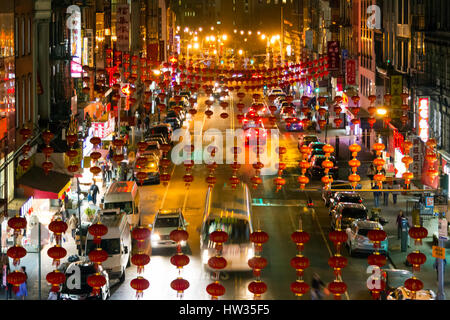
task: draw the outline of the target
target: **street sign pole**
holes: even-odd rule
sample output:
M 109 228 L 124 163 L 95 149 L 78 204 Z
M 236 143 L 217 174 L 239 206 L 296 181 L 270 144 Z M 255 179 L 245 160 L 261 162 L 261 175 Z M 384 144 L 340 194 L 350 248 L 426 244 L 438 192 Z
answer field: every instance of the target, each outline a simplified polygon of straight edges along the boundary
M 446 299 L 445 295 L 444 286 L 444 259 L 438 259 L 438 290 L 437 299 L 440 300 L 444 300 Z M 441 238 L 439 238 L 439 247 L 443 248 L 444 246 L 444 240 Z

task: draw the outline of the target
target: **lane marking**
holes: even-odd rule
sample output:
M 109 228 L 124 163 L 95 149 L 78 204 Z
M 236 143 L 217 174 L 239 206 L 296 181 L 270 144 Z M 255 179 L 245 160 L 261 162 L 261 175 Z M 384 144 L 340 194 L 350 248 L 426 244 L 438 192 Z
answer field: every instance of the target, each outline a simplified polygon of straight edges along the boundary
M 319 228 L 321 234 L 328 250 L 330 257 L 333 256 L 331 249 L 328 243 L 321 226 L 315 211 L 315 209 L 311 209 L 313 217 L 314 217 L 316 221 Z M 348 289 L 345 293 L 346 298 L 349 300 Z M 342 277 L 340 276 L 337 278 L 342 281 Z
M 171 179 L 166 187 L 166 189 L 162 200 L 161 205 L 159 209 L 160 211 L 163 207 L 165 202 L 165 200 L 167 196 L 170 185 L 172 181 L 172 178 Z M 175 165 L 171 173 L 171 177 L 173 177 L 173 175 L 176 167 Z
M 189 185 L 185 194 L 184 200 L 182 208 L 182 213 L 184 214 L 185 212 L 187 201 L 191 185 Z

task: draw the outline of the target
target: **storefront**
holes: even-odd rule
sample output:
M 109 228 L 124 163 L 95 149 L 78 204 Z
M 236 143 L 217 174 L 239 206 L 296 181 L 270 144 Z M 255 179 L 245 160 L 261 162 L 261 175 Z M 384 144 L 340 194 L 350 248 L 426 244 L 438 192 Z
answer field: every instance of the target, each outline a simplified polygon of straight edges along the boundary
M 51 222 L 52 216 L 61 209 L 61 203 L 66 196 L 66 193 L 70 191 L 72 176 L 57 172 L 51 171 L 49 175 L 45 175 L 44 170 L 39 167 L 32 167 L 29 171 L 22 176 L 18 181 L 18 187 L 23 190 L 23 195 L 28 198 L 32 198 L 31 207 L 33 212 L 39 219 L 42 224 L 47 225 Z M 48 183 L 48 180 L 51 175 L 52 184 Z

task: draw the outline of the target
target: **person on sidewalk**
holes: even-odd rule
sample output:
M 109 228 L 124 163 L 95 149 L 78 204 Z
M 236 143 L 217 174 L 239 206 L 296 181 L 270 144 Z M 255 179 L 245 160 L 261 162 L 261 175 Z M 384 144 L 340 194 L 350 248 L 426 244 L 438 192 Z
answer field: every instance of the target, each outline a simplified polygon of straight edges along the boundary
M 22 300 L 25 300 L 25 297 L 28 296 L 27 283 L 28 277 L 26 271 L 26 267 L 24 266 L 21 267 L 21 272 L 23 272 L 24 273 L 26 277 L 26 281 L 21 284 L 19 288 L 19 290 L 16 294 L 17 297 L 22 297 Z
M 437 279 L 437 281 L 439 281 L 438 260 L 436 257 L 434 264 L 433 265 L 433 266 L 436 271 Z M 444 276 L 445 278 L 445 269 L 447 262 L 445 258 L 444 260 L 444 265 L 443 270 Z
M 375 191 L 373 192 L 374 196 L 374 206 L 377 208 L 379 208 L 379 204 L 382 192 L 378 191 Z M 376 184 L 372 186 L 372 190 L 378 190 L 380 189 L 378 185 Z
M 371 187 L 375 186 L 374 185 L 373 180 L 373 178 L 375 174 L 375 168 L 373 164 L 370 164 L 370 165 L 367 170 L 367 175 L 371 182 Z
M 8 299 L 12 299 L 12 288 L 13 288 L 12 284 L 8 283 L 7 280 L 7 275 L 10 273 L 10 269 L 9 264 L 5 264 L 3 270 L 4 270 L 3 275 L 3 286 L 7 287 L 6 288 L 6 298 Z
M 150 124 L 150 119 L 148 115 L 147 114 L 144 120 L 145 128 L 146 132 L 147 131 L 149 130 Z
M 393 191 L 392 194 L 393 200 L 393 204 L 396 205 L 397 203 L 397 197 L 399 194 L 399 192 L 397 191 Z M 392 187 L 392 189 L 397 190 L 401 189 L 401 187 L 398 181 L 395 181 L 395 182 Z
M 314 273 L 311 285 L 311 299 L 314 300 L 323 300 L 324 295 L 328 290 L 326 287 L 324 282 L 322 281 L 317 273 Z M 322 293 L 322 288 L 324 291 Z
M 105 168 L 106 172 L 106 176 L 108 184 L 111 181 L 112 177 L 112 165 L 110 161 L 107 161 L 106 164 Z
M 402 220 L 404 217 L 403 211 L 401 210 L 400 210 L 396 220 L 397 228 L 398 234 L 397 232 L 398 238 L 399 241 L 401 237 L 402 227 Z
M 383 194 L 384 206 L 388 206 L 389 204 L 389 191 L 384 191 Z M 391 183 L 387 182 L 383 182 L 383 189 L 392 189 Z
M 96 205 L 97 197 L 98 192 L 99 194 L 99 189 L 97 185 L 96 184 L 95 180 L 94 179 L 93 184 L 90 188 L 90 192 L 92 196 L 92 200 L 94 204 L 95 205 Z
M 77 219 L 76 214 L 72 214 L 68 221 L 68 227 L 71 231 L 73 239 L 75 240 L 76 237 L 75 232 L 76 234 L 76 229 L 78 226 L 78 217 Z

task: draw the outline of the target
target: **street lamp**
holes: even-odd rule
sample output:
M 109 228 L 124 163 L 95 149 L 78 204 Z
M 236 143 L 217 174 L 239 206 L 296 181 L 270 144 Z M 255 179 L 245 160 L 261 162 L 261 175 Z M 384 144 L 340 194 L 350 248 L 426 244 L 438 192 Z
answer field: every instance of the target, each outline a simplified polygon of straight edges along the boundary
M 383 116 L 384 116 L 388 113 L 387 112 L 386 108 L 382 107 L 381 108 L 377 108 L 377 111 L 376 111 L 378 115 Z
M 239 55 L 243 55 L 243 51 L 241 48 L 238 52 Z

